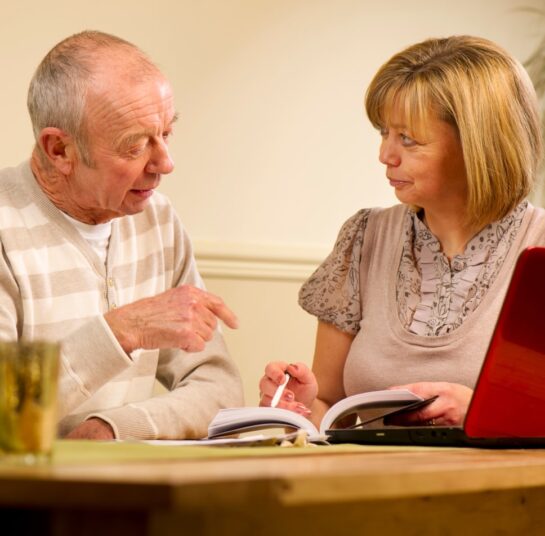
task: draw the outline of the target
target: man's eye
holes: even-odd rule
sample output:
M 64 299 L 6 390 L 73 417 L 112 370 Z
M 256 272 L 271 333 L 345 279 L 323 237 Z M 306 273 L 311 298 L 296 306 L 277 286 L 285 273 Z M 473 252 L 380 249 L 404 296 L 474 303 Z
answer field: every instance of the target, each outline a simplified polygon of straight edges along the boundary
M 145 150 L 145 144 L 139 144 L 141 145 L 134 146 L 130 148 L 127 152 L 128 155 L 135 157 L 141 155 Z
M 168 142 L 171 137 L 173 136 L 173 131 L 163 132 L 162 136 L 166 143 L 167 142 Z

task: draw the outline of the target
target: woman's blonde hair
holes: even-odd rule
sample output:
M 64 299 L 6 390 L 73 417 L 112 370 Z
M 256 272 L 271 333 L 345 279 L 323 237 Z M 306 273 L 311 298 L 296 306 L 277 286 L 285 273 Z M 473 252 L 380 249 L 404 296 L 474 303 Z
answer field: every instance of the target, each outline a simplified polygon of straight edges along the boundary
M 537 96 L 528 75 L 520 63 L 495 43 L 482 38 L 467 36 L 454 36 L 446 38 L 427 40 L 409 47 L 394 56 L 380 68 L 371 82 L 366 94 L 365 103 L 367 115 L 376 128 L 385 127 L 393 107 L 400 106 L 407 126 L 417 132 L 425 127 L 427 119 L 434 116 L 454 126 L 458 133 L 462 148 L 468 181 L 467 223 L 479 228 L 506 215 L 531 192 L 542 155 L 542 147 Z

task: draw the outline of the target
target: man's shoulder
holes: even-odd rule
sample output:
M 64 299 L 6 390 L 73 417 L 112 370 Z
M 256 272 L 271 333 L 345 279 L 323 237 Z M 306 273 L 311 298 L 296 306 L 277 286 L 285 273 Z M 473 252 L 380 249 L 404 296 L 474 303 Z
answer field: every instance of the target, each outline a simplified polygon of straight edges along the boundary
M 24 178 L 24 170 L 30 166 L 27 160 L 21 164 L 17 166 L 0 169 L 0 194 L 2 193 L 11 191 L 17 188 L 17 186 L 21 184 Z

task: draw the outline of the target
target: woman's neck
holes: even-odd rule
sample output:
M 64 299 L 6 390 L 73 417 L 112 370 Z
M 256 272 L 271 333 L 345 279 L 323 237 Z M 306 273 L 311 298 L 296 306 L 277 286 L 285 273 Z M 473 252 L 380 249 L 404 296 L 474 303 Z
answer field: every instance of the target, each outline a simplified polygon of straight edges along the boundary
M 465 215 L 453 214 L 443 214 L 441 215 L 424 212 L 422 218 L 424 222 L 440 243 L 442 252 L 446 255 L 449 260 L 456 256 L 464 253 L 468 242 L 480 230 L 473 226 L 465 224 Z

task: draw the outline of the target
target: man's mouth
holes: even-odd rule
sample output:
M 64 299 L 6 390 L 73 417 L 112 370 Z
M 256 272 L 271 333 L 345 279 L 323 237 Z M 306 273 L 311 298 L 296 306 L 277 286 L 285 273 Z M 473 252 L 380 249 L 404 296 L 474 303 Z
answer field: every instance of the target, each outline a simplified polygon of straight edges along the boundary
M 154 188 L 149 188 L 151 189 L 132 189 L 131 192 L 137 196 L 146 198 L 151 196 L 154 192 Z

